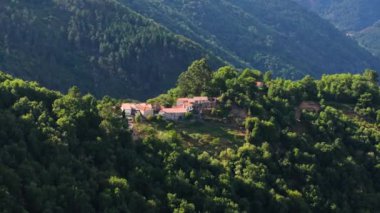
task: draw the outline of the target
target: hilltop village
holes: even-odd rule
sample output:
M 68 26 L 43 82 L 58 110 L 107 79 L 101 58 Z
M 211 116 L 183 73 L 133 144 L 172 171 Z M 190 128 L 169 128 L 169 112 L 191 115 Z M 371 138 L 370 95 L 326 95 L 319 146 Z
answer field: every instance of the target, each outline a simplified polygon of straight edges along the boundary
M 188 98 L 184 97 L 178 98 L 175 103 L 172 107 L 164 107 L 159 104 L 139 103 L 122 103 L 120 109 L 124 118 L 131 120 L 137 115 L 142 116 L 145 120 L 155 116 L 162 116 L 163 120 L 173 121 L 177 121 L 185 119 L 188 115 L 193 114 L 201 116 L 205 114 L 210 114 L 213 109 L 217 107 L 218 101 L 217 97 L 198 96 L 196 97 Z M 308 111 L 319 112 L 321 108 L 319 103 L 311 101 L 302 101 L 299 106 L 295 108 L 295 119 L 300 122 L 301 112 L 304 110 Z M 235 117 L 239 117 L 244 120 L 248 116 L 246 111 L 242 109 L 233 108 L 231 112 L 231 116 Z M 262 82 L 256 82 L 256 86 L 259 88 L 264 88 L 266 85 Z
M 212 97 L 200 96 L 202 97 L 184 98 L 178 98 L 174 106 L 170 107 L 164 107 L 157 104 L 139 103 L 123 103 L 121 106 L 121 110 L 123 114 L 123 117 L 128 118 L 132 118 L 136 116 L 136 115 L 140 115 L 145 118 L 152 117 L 158 115 L 162 116 L 163 119 L 177 121 L 185 118 L 187 114 L 191 113 L 195 113 L 200 115 L 206 112 L 210 112 L 217 104 L 217 98 Z
M 182 79 L 174 89 L 142 103 L 106 97 L 99 99 L 90 94 L 82 95 L 78 87 L 73 87 L 65 94 L 42 87 L 35 82 L 27 82 L 0 72 L 0 212 L 210 212 L 251 212 L 257 210 L 263 212 L 379 212 L 380 188 L 380 91 L 377 74 L 369 69 L 362 74 L 346 74 L 326 75 L 317 81 L 308 76 L 298 81 L 264 78 L 261 73 L 250 70 L 239 72 L 230 68 L 221 68 L 209 78 L 203 78 L 202 66 L 190 68 L 192 73 Z M 257 80 L 263 80 L 265 87 L 260 89 Z

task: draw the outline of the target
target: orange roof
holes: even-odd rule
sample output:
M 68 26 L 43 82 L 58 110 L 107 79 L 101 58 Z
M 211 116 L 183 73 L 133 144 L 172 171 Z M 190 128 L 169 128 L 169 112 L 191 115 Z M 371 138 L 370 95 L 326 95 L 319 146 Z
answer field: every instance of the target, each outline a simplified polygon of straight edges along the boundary
M 209 100 L 208 97 L 204 96 L 200 97 L 194 97 L 193 100 L 196 101 L 208 101 Z
M 186 103 L 184 102 L 190 103 L 194 103 L 194 102 L 193 98 L 179 98 L 178 97 L 177 102 L 181 102 Z
M 138 104 L 134 107 L 138 110 L 143 111 L 152 110 L 153 108 L 151 104 L 141 103 L 139 104 Z
M 135 108 L 136 106 L 136 104 L 132 103 L 123 103 L 121 106 L 121 110 L 130 110 Z
M 193 98 L 178 98 L 177 101 L 188 101 L 192 99 Z
M 197 101 L 209 101 L 209 98 L 205 96 L 197 96 L 199 97 L 187 98 L 179 98 L 178 97 L 177 102 L 179 101 L 182 102 L 186 102 L 193 103 Z
M 187 102 L 183 103 L 184 104 L 174 106 L 174 108 L 181 108 L 192 107 L 193 105 L 193 103 L 191 102 Z
M 152 110 L 153 108 L 151 104 L 142 103 L 138 104 L 132 103 L 123 103 L 121 107 L 122 110 L 132 110 L 132 109 L 141 111 Z

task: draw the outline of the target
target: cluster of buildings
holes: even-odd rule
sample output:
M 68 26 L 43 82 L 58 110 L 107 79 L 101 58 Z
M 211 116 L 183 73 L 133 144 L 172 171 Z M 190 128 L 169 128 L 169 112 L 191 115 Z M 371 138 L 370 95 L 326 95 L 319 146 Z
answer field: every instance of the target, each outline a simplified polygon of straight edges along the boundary
M 173 106 L 169 108 L 161 106 L 157 104 L 139 103 L 123 103 L 121 106 L 121 111 L 123 112 L 123 116 L 130 119 L 131 118 L 138 114 L 145 118 L 152 117 L 156 115 L 160 115 L 166 120 L 180 120 L 185 118 L 186 114 L 190 112 L 201 115 L 208 111 L 210 111 L 215 107 L 217 102 L 217 98 L 213 97 L 199 96 L 200 97 L 186 98 L 178 98 Z M 265 88 L 266 86 L 264 82 L 257 81 L 255 85 L 259 88 Z
M 191 98 L 178 98 L 175 105 L 169 108 L 163 107 L 159 105 L 155 105 L 144 103 L 123 103 L 121 106 L 121 110 L 126 117 L 130 118 L 138 114 L 146 118 L 151 117 L 156 115 L 160 115 L 166 120 L 180 120 L 185 118 L 186 114 L 190 112 L 195 112 L 201 114 L 207 111 L 212 109 L 216 104 L 216 98 L 202 97 L 195 97 Z

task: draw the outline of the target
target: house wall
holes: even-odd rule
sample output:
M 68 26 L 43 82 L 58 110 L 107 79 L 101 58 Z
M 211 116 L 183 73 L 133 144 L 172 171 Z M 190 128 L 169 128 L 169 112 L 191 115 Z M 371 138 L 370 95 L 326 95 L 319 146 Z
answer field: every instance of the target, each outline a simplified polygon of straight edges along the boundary
M 215 106 L 215 103 L 213 102 L 208 101 L 204 101 L 202 102 L 198 102 L 198 103 L 194 105 L 194 109 L 198 111 L 205 110 L 205 109 L 209 109 Z
M 132 110 L 131 109 L 128 109 L 124 110 L 125 115 L 127 116 L 131 116 L 132 114 Z
M 141 115 L 146 118 L 149 117 L 155 116 L 154 115 L 154 111 L 152 110 L 147 110 L 142 112 L 141 111 Z
M 162 115 L 164 119 L 169 120 L 176 120 L 183 119 L 185 117 L 185 113 L 160 113 L 160 115 Z

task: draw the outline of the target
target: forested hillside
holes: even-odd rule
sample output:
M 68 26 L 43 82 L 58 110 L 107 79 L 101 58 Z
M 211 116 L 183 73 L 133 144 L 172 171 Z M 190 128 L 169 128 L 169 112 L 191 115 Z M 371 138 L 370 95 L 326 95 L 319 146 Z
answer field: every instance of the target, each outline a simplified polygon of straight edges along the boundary
M 46 86 L 64 91 L 74 84 L 84 91 L 90 91 L 98 96 L 110 94 L 116 97 L 144 98 L 156 95 L 172 86 L 179 74 L 194 60 L 207 55 L 207 53 L 202 47 L 183 37 L 175 35 L 164 28 L 121 5 L 112 0 L 60 0 L 56 1 L 50 0 L 40 2 L 25 0 L 12 1 L 6 0 L 0 2 L 0 68 L 17 76 L 37 81 Z
M 142 0 L 138 1 L 132 0 L 120 0 L 124 3 L 144 15 L 152 18 L 174 32 L 184 35 L 201 44 L 212 51 L 216 55 L 220 55 L 232 64 L 239 65 L 234 61 L 265 70 L 272 70 L 285 76 L 302 76 L 306 73 L 315 76 L 319 76 L 324 73 L 345 72 L 352 72 L 379 65 L 378 61 L 352 41 L 339 32 L 332 26 L 290 0 L 209 0 L 201 1 L 191 0 L 187 1 L 175 0 Z
M 365 48 L 375 55 L 380 56 L 380 41 L 378 32 L 380 17 L 380 1 L 372 0 L 344 0 L 340 1 L 328 0 L 295 0 L 295 1 L 317 13 L 322 17 L 332 22 L 337 28 L 346 33 L 347 31 L 351 35 Z
M 353 72 L 367 68 L 380 68 L 380 62 L 336 30 L 330 25 L 291 1 L 269 0 L 251 0 L 233 1 L 229 0 L 207 1 L 185 1 L 171 0 L 159 1 L 143 0 L 139 1 L 125 0 L 48 0 L 40 2 L 27 0 L 5 0 L 0 2 L 0 69 L 19 77 L 30 80 L 34 80 L 51 89 L 66 91 L 71 85 L 77 85 L 83 92 L 90 92 L 98 97 L 109 95 L 115 97 L 143 99 L 157 95 L 173 86 L 178 76 L 194 60 L 207 56 L 215 67 L 227 62 L 240 68 L 255 67 L 265 70 L 272 70 L 276 76 L 301 78 L 305 73 L 320 77 L 321 73 L 344 72 Z
M 334 0 L 294 0 L 302 5 L 307 7 L 316 12 L 336 25 L 338 29 L 345 31 L 358 31 L 372 25 L 377 22 L 380 18 L 380 2 L 375 0 L 342 0 L 338 1 Z
M 379 21 L 374 24 L 371 26 L 364 29 L 360 31 L 355 33 L 354 36 L 359 42 L 362 46 L 366 48 L 375 55 L 379 57 L 380 57 L 380 18 Z
M 324 75 L 319 81 L 308 76 L 298 81 L 279 79 L 271 80 L 271 74 L 249 69 L 239 73 L 234 67 L 222 67 L 212 74 L 205 60 L 194 62 L 178 81 L 178 87 L 151 101 L 163 101 L 181 95 L 193 95 L 206 94 L 220 97 L 218 106 L 210 116 L 216 121 L 184 121 L 175 123 L 154 119 L 136 123 L 142 132 L 136 140 L 132 140 L 127 120 L 123 119 L 118 108 L 120 102 L 106 97 L 99 101 L 91 95 L 82 96 L 76 86 L 64 94 L 46 89 L 33 82 L 27 82 L 0 72 L 0 209 L 4 212 L 218 212 L 378 212 L 380 195 L 380 88 L 376 83 L 378 76 L 375 71 L 368 70 L 361 74 Z M 302 101 L 312 101 L 321 105 L 319 111 L 302 110 L 299 119 L 294 118 L 297 108 Z M 236 119 L 228 116 L 234 107 L 249 112 L 244 122 L 239 123 Z M 220 135 L 220 131 L 231 134 L 225 127 L 236 125 L 236 131 L 243 131 L 243 137 L 238 136 L 226 137 Z M 266 87 L 259 88 L 255 86 L 257 81 L 264 81 Z

